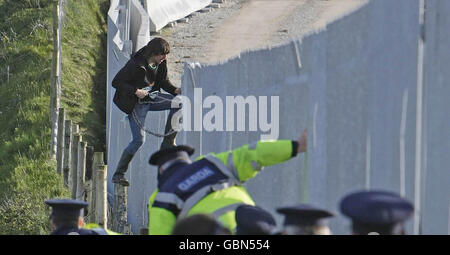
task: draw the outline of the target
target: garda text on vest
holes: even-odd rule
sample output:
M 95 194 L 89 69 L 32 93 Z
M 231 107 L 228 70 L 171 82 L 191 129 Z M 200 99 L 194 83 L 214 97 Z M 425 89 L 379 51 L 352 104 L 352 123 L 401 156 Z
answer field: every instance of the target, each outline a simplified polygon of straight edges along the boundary
M 177 187 L 181 190 L 184 191 L 188 190 L 190 188 L 196 184 L 214 174 L 214 173 L 211 169 L 207 167 L 203 167 L 203 168 L 191 175 L 180 183 Z

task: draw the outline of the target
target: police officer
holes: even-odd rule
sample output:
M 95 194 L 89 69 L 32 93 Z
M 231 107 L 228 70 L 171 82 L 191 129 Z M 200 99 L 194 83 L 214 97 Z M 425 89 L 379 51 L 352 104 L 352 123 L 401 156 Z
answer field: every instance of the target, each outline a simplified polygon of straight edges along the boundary
M 276 222 L 272 215 L 267 211 L 262 208 L 257 206 L 247 205 L 242 205 L 237 208 L 235 212 L 236 224 L 236 235 L 271 235 L 276 227 Z
M 65 199 L 55 199 L 51 200 L 46 200 L 45 203 L 52 207 L 52 213 L 50 218 L 50 222 L 52 226 L 53 231 L 50 235 L 120 235 L 120 233 L 114 232 L 94 223 L 89 223 L 85 225 L 83 216 L 84 214 L 84 209 L 87 208 L 88 204 L 87 202 L 75 200 Z
M 85 207 L 86 209 L 88 205 L 88 202 L 66 199 L 55 199 L 51 200 L 46 200 L 45 203 L 51 207 L 52 207 L 52 211 L 50 219 L 52 230 L 51 235 L 98 235 L 101 234 L 95 231 L 83 228 L 84 224 L 83 216 Z
M 178 146 L 158 151 L 151 156 L 149 163 L 158 166 L 158 182 L 157 189 L 149 199 L 149 234 L 169 234 L 178 219 L 200 213 L 210 214 L 231 230 L 236 228 L 235 209 L 242 204 L 254 205 L 254 201 L 242 185 L 246 181 L 255 177 L 264 167 L 284 162 L 302 152 L 306 152 L 306 129 L 297 141 L 288 140 L 260 141 L 229 151 L 216 154 L 212 153 L 194 162 L 190 161 L 190 156 L 194 153 L 194 149 L 188 146 Z
M 340 209 L 343 214 L 351 219 L 352 223 L 352 231 L 354 235 L 380 234 L 381 235 L 398 235 L 405 234 L 404 222 L 412 216 L 414 211 L 413 205 L 407 200 L 392 192 L 384 191 L 358 191 L 345 196 L 340 203 Z
M 314 206 L 309 204 L 299 204 L 293 206 L 278 208 L 277 212 L 285 216 L 283 224 L 283 228 L 280 234 L 285 235 L 331 235 L 330 229 L 328 225 L 328 218 L 335 216 L 333 213 L 323 209 Z

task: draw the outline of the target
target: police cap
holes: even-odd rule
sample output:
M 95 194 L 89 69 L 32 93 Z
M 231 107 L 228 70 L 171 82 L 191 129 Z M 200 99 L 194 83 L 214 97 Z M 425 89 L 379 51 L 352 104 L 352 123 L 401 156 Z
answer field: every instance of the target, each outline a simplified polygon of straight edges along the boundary
M 78 218 L 78 217 L 83 215 L 84 210 L 82 209 L 87 208 L 88 204 L 87 202 L 68 199 L 54 199 L 50 200 L 46 200 L 45 203 L 51 207 L 52 207 L 52 217 L 56 216 L 60 216 Z
M 236 224 L 237 222 L 236 233 L 238 235 L 267 235 L 271 234 L 273 230 L 276 226 L 275 220 L 271 214 L 265 210 L 257 206 L 247 205 L 241 205 L 236 209 L 235 214 Z
M 327 218 L 335 216 L 334 214 L 326 210 L 307 204 L 299 204 L 293 206 L 278 208 L 276 211 L 285 216 L 285 219 L 283 225 L 285 226 L 289 225 L 306 226 L 327 226 Z
M 377 225 L 387 225 L 400 223 L 412 216 L 414 209 L 413 205 L 405 199 L 394 193 L 385 191 L 358 191 L 360 192 L 355 192 L 348 195 L 343 198 L 340 203 L 340 209 L 343 214 L 348 217 L 351 218 L 354 223 Z
M 194 152 L 195 151 L 192 147 L 184 145 L 178 145 L 180 146 L 176 146 L 161 150 L 158 151 L 152 154 L 149 160 L 149 164 L 159 166 L 163 164 L 169 160 L 179 157 L 187 157 L 191 156 Z

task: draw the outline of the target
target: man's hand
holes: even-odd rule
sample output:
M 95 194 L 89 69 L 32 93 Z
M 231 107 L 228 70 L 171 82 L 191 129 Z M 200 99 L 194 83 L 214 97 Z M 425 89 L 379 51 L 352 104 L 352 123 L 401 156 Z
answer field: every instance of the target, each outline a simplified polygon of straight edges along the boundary
M 297 153 L 305 152 L 307 149 L 307 131 L 308 130 L 304 129 L 301 136 L 297 141 L 298 142 Z
M 176 92 L 174 93 L 178 95 L 181 94 L 181 88 L 176 88 L 174 92 Z
M 143 89 L 137 89 L 135 93 L 135 94 L 139 99 L 143 99 L 144 97 L 148 95 L 148 91 Z

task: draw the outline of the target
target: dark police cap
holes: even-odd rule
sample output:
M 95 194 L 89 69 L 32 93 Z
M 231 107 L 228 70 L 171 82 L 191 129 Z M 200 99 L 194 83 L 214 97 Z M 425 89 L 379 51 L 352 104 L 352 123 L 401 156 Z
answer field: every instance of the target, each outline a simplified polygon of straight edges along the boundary
M 340 203 L 340 209 L 343 214 L 352 219 L 353 222 L 369 224 L 380 224 L 384 225 L 400 223 L 412 216 L 414 209 L 413 205 L 405 199 L 394 193 L 385 191 L 361 191 L 352 193 L 343 198 Z
M 75 200 L 67 199 L 53 199 L 51 200 L 46 200 L 45 203 L 51 207 L 52 207 L 52 216 L 58 216 L 63 215 L 67 217 L 69 216 L 74 217 L 78 217 L 83 214 L 83 208 L 87 208 L 88 204 L 87 202 Z
M 159 166 L 163 164 L 169 160 L 175 158 L 182 156 L 186 156 L 186 152 L 190 157 L 194 152 L 194 148 L 184 145 L 178 145 L 180 146 L 176 146 L 161 150 L 158 151 L 152 154 L 149 160 L 149 164 Z
M 236 233 L 238 235 L 269 235 L 276 226 L 275 220 L 271 214 L 265 210 L 257 206 L 245 205 L 241 205 L 236 209 L 235 214 L 236 224 L 237 222 Z
M 290 225 L 310 226 L 321 225 L 326 225 L 326 219 L 334 216 L 334 214 L 326 210 L 307 204 L 300 204 L 292 206 L 279 208 L 276 210 L 281 214 L 285 215 L 284 226 Z

